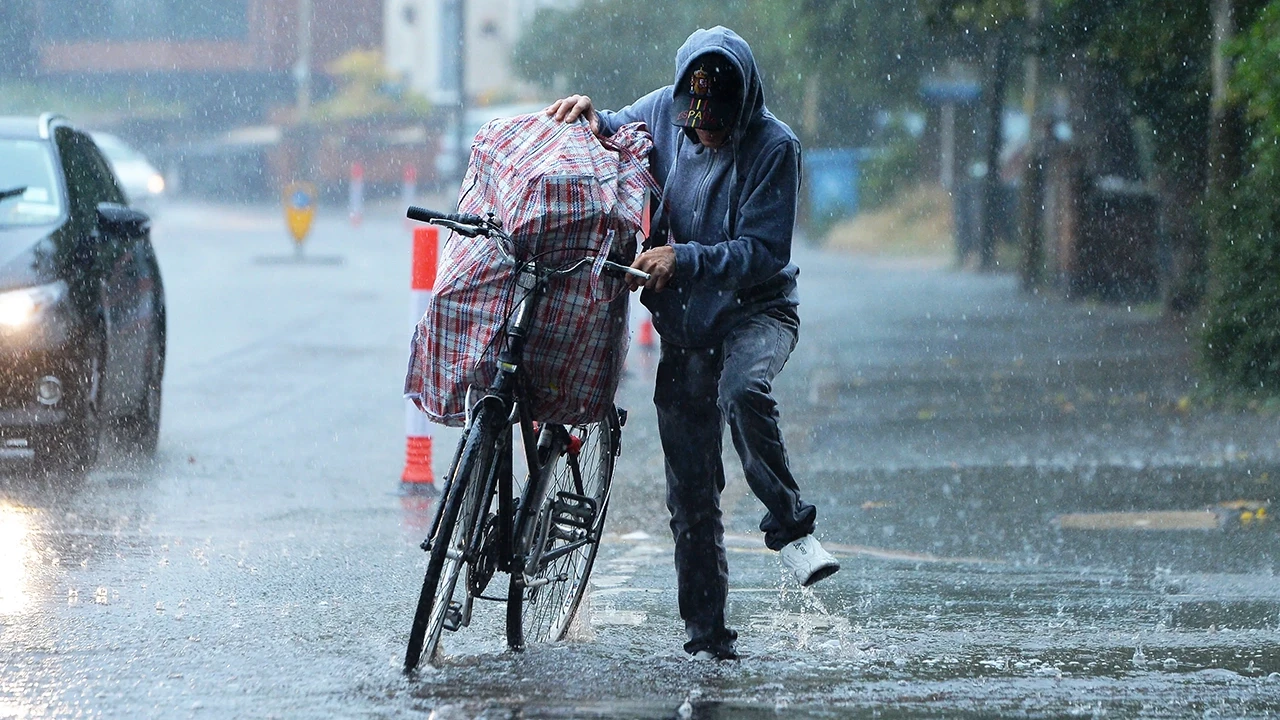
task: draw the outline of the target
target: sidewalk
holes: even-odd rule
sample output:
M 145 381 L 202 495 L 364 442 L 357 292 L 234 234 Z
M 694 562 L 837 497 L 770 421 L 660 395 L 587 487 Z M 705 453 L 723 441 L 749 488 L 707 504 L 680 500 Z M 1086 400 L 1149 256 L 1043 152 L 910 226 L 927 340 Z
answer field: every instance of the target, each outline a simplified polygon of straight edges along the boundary
M 1009 540 L 1021 536 L 1040 553 L 1052 539 L 1052 522 L 1061 513 L 1170 510 L 1191 511 L 1232 500 L 1270 501 L 1280 470 L 1280 437 L 1274 419 L 1247 413 L 1208 410 L 1195 405 L 1194 347 L 1181 327 L 1148 309 L 1069 302 L 1024 294 L 1013 275 L 955 271 L 922 263 L 878 260 L 797 247 L 802 302 L 800 342 L 775 386 L 791 463 L 803 487 L 823 508 L 823 528 L 850 543 L 864 542 L 902 550 L 932 552 L 944 527 L 948 552 L 965 556 L 1022 557 L 1024 549 Z M 636 506 L 636 526 L 656 537 L 666 537 L 662 469 L 651 404 L 653 357 L 633 354 L 638 369 L 620 391 L 621 402 L 632 410 L 619 477 L 627 478 L 613 508 Z M 726 511 L 731 532 L 753 533 L 761 511 L 741 480 L 741 468 L 726 437 Z M 979 532 L 982 522 L 1001 531 Z

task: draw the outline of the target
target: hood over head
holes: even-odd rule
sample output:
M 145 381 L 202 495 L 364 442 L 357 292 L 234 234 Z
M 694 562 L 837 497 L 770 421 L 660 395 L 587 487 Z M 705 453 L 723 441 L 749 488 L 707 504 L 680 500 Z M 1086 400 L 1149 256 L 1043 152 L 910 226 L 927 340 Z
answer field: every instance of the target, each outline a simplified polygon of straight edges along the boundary
M 734 64 L 722 54 L 712 52 L 699 55 L 690 65 L 691 71 L 682 77 L 671 108 L 671 123 L 682 127 L 715 131 L 730 129 L 742 107 L 741 91 L 743 84 Z M 685 87 L 683 95 L 679 90 Z
M 721 55 L 736 70 L 741 82 L 741 92 L 737 95 L 741 100 L 741 106 L 736 115 L 732 129 L 734 135 L 740 136 L 745 128 L 764 111 L 764 101 L 760 74 L 748 43 L 732 30 L 720 25 L 709 29 L 698 29 L 688 37 L 677 53 L 675 78 L 672 91 L 675 106 L 680 106 L 682 99 L 685 109 L 689 106 L 689 86 L 680 82 L 693 71 L 692 64 L 702 56 L 709 54 Z M 685 128 L 685 133 L 692 133 L 693 129 Z

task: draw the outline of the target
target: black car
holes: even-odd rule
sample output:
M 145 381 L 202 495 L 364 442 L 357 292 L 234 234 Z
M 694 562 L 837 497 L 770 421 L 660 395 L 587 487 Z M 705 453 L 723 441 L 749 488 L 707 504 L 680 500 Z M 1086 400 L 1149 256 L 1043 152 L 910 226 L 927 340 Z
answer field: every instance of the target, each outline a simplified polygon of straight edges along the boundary
M 96 462 L 101 432 L 109 422 L 140 452 L 149 455 L 155 451 L 159 430 L 166 336 L 164 293 L 146 214 L 130 208 L 109 165 L 89 135 L 73 127 L 61 116 L 47 114 L 37 117 L 0 117 L 0 447 L 32 449 L 38 466 L 58 472 L 84 472 Z

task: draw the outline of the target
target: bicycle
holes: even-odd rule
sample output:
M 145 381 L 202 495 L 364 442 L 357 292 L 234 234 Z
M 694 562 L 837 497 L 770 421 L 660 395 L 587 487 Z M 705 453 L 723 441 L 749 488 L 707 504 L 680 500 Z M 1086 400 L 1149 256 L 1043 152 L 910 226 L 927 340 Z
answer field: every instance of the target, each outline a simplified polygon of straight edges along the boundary
M 582 600 L 601 536 L 626 412 L 615 406 L 595 422 L 572 426 L 539 422 L 531 416 L 522 387 L 521 364 L 529 331 L 551 279 L 577 272 L 597 260 L 587 255 L 559 268 L 535 260 L 520 262 L 507 255 L 514 268 L 518 298 L 502 333 L 506 340 L 496 360 L 495 379 L 474 404 L 468 395 L 464 429 L 445 480 L 430 532 L 420 546 L 430 555 L 406 650 L 405 672 L 412 672 L 424 657 L 434 660 L 444 630 L 453 632 L 470 625 L 475 600 L 506 602 L 506 643 L 514 652 L 523 650 L 527 641 L 554 642 L 564 638 Z M 410 206 L 408 218 L 441 226 L 467 237 L 483 236 L 508 245 L 512 241 L 495 215 L 449 214 Z M 521 487 L 514 481 L 512 425 L 516 426 L 529 472 Z M 483 594 L 497 571 L 510 574 L 506 598 Z M 606 260 L 605 268 L 648 280 L 646 273 Z M 455 600 L 461 578 L 462 596 Z

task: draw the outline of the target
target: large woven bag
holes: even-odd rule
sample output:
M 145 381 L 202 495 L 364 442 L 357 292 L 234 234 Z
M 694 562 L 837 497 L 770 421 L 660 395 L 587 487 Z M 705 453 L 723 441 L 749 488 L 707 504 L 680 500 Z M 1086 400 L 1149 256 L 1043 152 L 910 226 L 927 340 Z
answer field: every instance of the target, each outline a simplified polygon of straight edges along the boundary
M 542 302 L 526 347 L 522 370 L 535 419 L 568 424 L 598 421 L 611 406 L 628 348 L 628 300 L 625 280 L 602 271 L 605 258 L 628 265 L 635 254 L 635 238 L 645 211 L 645 198 L 656 188 L 646 165 L 652 141 L 641 123 L 625 126 L 603 143 L 582 123 L 565 124 L 540 113 L 493 121 L 476 134 L 458 211 L 479 214 L 494 212 L 512 238 L 512 247 L 499 248 L 495 240 L 451 235 L 443 247 L 435 292 L 414 334 L 404 393 L 434 421 L 455 427 L 464 423 L 468 388 L 484 389 L 494 380 L 495 362 L 504 340 L 503 328 L 519 300 L 510 258 L 562 267 L 585 255 L 598 258 L 594 265 L 577 273 L 553 280 Z

